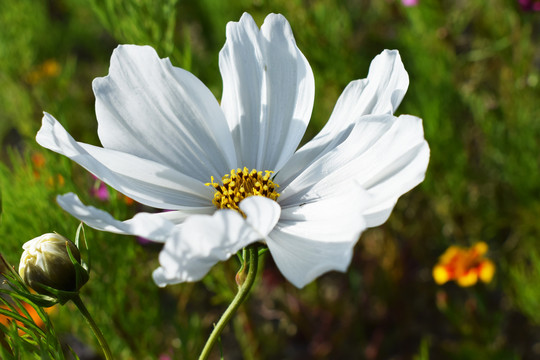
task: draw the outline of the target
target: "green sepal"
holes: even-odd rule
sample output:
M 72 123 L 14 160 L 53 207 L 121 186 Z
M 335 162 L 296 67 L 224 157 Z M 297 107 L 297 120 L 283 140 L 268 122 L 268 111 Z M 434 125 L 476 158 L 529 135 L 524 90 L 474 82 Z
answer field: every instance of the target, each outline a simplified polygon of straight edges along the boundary
M 237 273 L 235 277 L 235 280 L 239 288 L 240 287 L 241 287 L 245 281 L 247 274 L 246 270 L 247 266 L 247 259 L 246 255 L 247 251 L 245 247 L 242 250 L 242 254 L 238 253 L 238 255 L 240 262 L 241 266 Z
M 263 246 L 265 247 L 261 247 L 258 252 L 258 255 L 261 256 L 270 250 L 268 248 L 267 246 Z
M 6 291 L 6 293 L 13 292 L 17 294 L 27 300 L 41 307 L 50 307 L 55 305 L 60 302 L 57 299 L 50 296 L 31 293 L 29 289 L 22 279 L 19 274 L 14 271 L 10 268 L 12 270 L 8 273 L 3 273 L 3 275 L 7 280 L 10 287 L 10 291 Z
M 79 289 L 89 280 L 89 271 L 85 266 L 81 257 L 81 264 L 76 260 L 71 251 L 68 245 L 66 243 L 66 247 L 68 255 L 75 269 L 76 279 L 76 284 L 75 288 L 77 289 L 77 294 Z M 77 244 L 76 245 L 78 248 Z
M 78 227 L 76 232 L 75 239 L 75 243 L 76 247 L 80 250 L 78 251 L 81 252 L 80 239 L 82 233 L 82 239 L 84 243 L 84 247 L 87 251 L 87 260 L 85 263 L 82 259 L 82 252 L 81 255 L 81 263 L 87 272 L 89 274 L 90 274 L 91 268 L 91 259 L 90 255 L 88 251 L 89 250 L 88 243 L 86 239 L 84 228 L 84 223 L 81 222 Z
M 47 299 L 51 299 L 54 301 L 53 305 L 58 303 L 59 304 L 63 305 L 67 302 L 74 299 L 74 298 L 79 296 L 79 291 L 72 291 L 74 292 L 59 290 L 36 282 L 35 286 L 39 287 L 44 290 L 51 294 L 53 296 L 43 295 L 38 295 L 32 294 L 30 295 L 41 297 L 45 302 Z M 39 305 L 38 301 L 31 300 L 33 301 Z M 48 306 L 41 305 L 39 306 L 46 307 Z

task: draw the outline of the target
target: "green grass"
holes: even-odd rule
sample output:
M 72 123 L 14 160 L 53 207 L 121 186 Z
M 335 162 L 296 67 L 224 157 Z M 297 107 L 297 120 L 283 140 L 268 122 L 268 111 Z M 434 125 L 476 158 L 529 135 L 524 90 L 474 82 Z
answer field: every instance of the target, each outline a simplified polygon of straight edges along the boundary
M 451 1 L 421 0 L 418 7 L 404 8 L 399 1 L 266 0 L 227 2 L 215 0 L 154 2 L 117 0 L 58 0 L 40 3 L 30 0 L 3 0 L 0 9 L 0 112 L 2 216 L 0 225 L 1 251 L 11 264 L 17 264 L 23 242 L 53 230 L 72 238 L 79 223 L 56 205 L 55 195 L 74 190 L 84 202 L 100 207 L 124 220 L 139 210 L 113 191 L 110 202 L 101 202 L 87 194 L 94 181 L 84 170 L 68 160 L 39 147 L 34 140 L 44 110 L 55 115 L 77 140 L 98 144 L 91 79 L 106 75 L 112 50 L 119 43 L 152 44 L 162 57 L 169 56 L 174 64 L 192 71 L 220 98 L 221 86 L 217 55 L 225 40 L 225 23 L 238 20 L 244 11 L 251 13 L 259 25 L 269 12 L 280 12 L 289 19 L 298 44 L 313 68 L 316 82 L 315 108 L 306 141 L 325 124 L 342 89 L 352 80 L 365 77 L 372 58 L 386 48 L 398 48 L 410 77 L 410 88 L 398 112 L 421 116 L 432 154 L 425 182 L 400 199 L 387 224 L 362 234 L 348 273 L 329 273 L 300 291 L 282 279 L 269 256 L 251 297 L 222 336 L 224 358 L 267 359 L 342 359 L 355 358 L 378 359 L 517 359 L 538 357 L 540 280 L 539 261 L 540 218 L 540 121 L 539 13 L 523 13 L 515 1 Z M 156 359 L 161 354 L 174 354 L 174 359 L 193 359 L 235 290 L 236 259 L 216 266 L 202 282 L 158 289 L 151 280 L 151 271 L 157 267 L 158 247 L 140 245 L 135 239 L 86 229 L 94 271 L 81 294 L 111 345 L 112 351 L 121 359 Z M 481 240 L 487 242 L 498 270 L 492 283 L 464 289 L 452 284 L 436 286 L 430 273 L 439 256 L 451 244 L 468 245 Z M 88 346 L 98 349 L 96 340 L 75 307 L 67 305 L 50 315 L 61 340 L 71 333 Z M 42 65 L 51 60 L 58 64 L 58 73 L 47 73 Z M 39 168 L 31 159 L 40 153 L 46 164 Z

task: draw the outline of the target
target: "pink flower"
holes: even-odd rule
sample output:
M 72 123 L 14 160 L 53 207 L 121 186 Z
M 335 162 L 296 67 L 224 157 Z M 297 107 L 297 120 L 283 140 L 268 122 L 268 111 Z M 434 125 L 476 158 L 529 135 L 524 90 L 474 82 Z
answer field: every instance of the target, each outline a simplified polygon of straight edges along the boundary
M 101 201 L 108 201 L 110 196 L 109 193 L 107 186 L 105 183 L 98 179 L 94 176 L 92 176 L 95 180 L 94 184 L 90 190 L 92 196 L 100 200 Z
M 518 0 L 520 6 L 523 11 L 532 11 L 537 12 L 535 11 L 540 11 L 540 1 L 528 0 Z
M 402 0 L 402 4 L 405 6 L 410 7 L 418 5 L 419 0 Z

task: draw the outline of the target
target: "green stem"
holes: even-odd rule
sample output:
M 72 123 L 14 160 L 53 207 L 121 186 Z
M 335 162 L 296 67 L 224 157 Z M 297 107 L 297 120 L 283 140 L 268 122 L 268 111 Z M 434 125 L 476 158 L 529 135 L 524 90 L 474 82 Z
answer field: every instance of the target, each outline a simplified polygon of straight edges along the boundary
M 85 318 L 91 327 L 104 353 L 106 360 L 112 360 L 113 358 L 109 347 L 101 331 L 93 319 L 83 302 L 79 295 L 78 295 L 72 299 L 72 300 L 78 308 Z
M 213 347 L 225 327 L 239 307 L 247 297 L 255 281 L 258 267 L 258 246 L 256 245 L 248 247 L 247 276 L 243 284 L 239 288 L 238 292 L 215 326 L 206 343 L 200 355 L 199 360 L 204 360 L 208 358 Z

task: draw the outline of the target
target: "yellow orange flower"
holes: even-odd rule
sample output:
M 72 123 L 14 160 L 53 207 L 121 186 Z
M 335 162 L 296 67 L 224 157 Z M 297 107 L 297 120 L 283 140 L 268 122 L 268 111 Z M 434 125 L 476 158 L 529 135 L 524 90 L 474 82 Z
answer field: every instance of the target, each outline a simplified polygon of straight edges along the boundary
M 495 272 L 495 264 L 484 256 L 488 249 L 488 245 L 484 242 L 478 242 L 469 248 L 465 248 L 457 246 L 451 246 L 440 256 L 439 261 L 434 267 L 432 272 L 435 282 L 440 285 L 452 280 L 456 281 L 460 286 L 465 287 L 471 286 L 476 284 L 478 280 L 488 283 L 491 281 Z
M 42 63 L 29 73 L 27 75 L 26 80 L 31 84 L 35 84 L 42 80 L 42 79 L 54 77 L 59 76 L 61 69 L 59 62 L 53 59 L 49 59 Z

